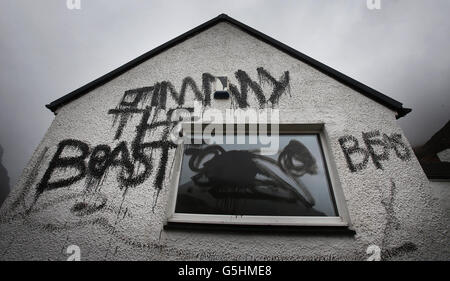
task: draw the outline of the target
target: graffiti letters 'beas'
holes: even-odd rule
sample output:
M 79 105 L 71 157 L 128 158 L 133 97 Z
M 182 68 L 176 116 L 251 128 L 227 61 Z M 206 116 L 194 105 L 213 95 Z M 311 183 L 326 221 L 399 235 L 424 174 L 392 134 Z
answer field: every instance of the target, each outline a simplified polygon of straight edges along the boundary
M 411 153 L 409 149 L 402 139 L 402 135 L 394 133 L 389 136 L 386 134 L 381 135 L 379 130 L 368 132 L 363 132 L 362 137 L 366 148 L 360 146 L 357 138 L 351 135 L 347 135 L 339 138 L 339 143 L 343 152 L 349 168 L 351 172 L 355 172 L 363 170 L 368 166 L 369 158 L 370 158 L 377 169 L 383 170 L 382 161 L 387 161 L 389 158 L 391 149 L 393 149 L 397 157 L 405 162 L 411 158 Z M 363 158 L 359 161 L 357 161 L 354 156 L 359 156 Z

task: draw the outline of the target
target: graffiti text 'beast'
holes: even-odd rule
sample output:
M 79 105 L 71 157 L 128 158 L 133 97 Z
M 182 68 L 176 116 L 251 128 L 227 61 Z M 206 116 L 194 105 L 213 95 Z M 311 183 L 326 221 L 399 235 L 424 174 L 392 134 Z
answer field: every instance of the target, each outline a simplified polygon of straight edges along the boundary
M 160 149 L 162 153 L 157 156 L 159 161 L 154 182 L 154 187 L 159 190 L 162 188 L 169 156 L 169 151 L 177 146 L 169 138 L 169 133 L 178 122 L 173 116 L 177 116 L 177 110 L 187 110 L 192 112 L 194 108 L 182 107 L 185 103 L 185 96 L 189 90 L 194 94 L 194 99 L 202 102 L 204 106 L 210 106 L 212 90 L 211 85 L 216 77 L 208 73 L 202 73 L 202 92 L 192 77 L 184 77 L 179 93 L 170 81 L 164 81 L 158 82 L 151 86 L 143 87 L 126 91 L 117 106 L 107 112 L 113 116 L 113 126 L 117 126 L 114 139 L 119 141 L 128 122 L 133 116 L 138 115 L 141 119 L 134 132 L 134 138 L 129 145 L 126 141 L 120 141 L 114 149 L 104 143 L 91 148 L 84 140 L 68 139 L 61 141 L 43 177 L 37 186 L 37 197 L 46 190 L 54 189 L 68 186 L 86 178 L 86 185 L 100 184 L 111 168 L 116 168 L 118 172 L 117 176 L 118 186 L 127 188 L 142 184 L 150 175 L 153 169 L 154 149 Z M 280 96 L 290 88 L 289 81 L 289 72 L 285 71 L 278 81 L 267 71 L 260 66 L 257 70 L 259 81 L 253 81 L 245 71 L 239 70 L 234 73 L 240 87 L 230 84 L 231 95 L 234 103 L 240 108 L 249 107 L 248 98 L 249 89 L 253 92 L 261 109 L 270 102 L 273 106 L 278 103 Z M 153 135 L 158 128 L 163 130 L 162 136 L 158 139 L 150 141 L 145 140 L 145 135 Z M 262 89 L 264 83 L 271 86 L 272 90 L 267 99 Z M 167 108 L 167 98 L 172 98 L 177 105 L 173 108 Z M 69 169 L 73 174 L 67 177 L 62 174 Z
M 339 138 L 339 142 L 345 156 L 349 168 L 353 173 L 367 168 L 369 156 L 377 169 L 383 169 L 382 161 L 389 159 L 390 150 L 393 149 L 397 157 L 402 160 L 405 161 L 410 159 L 411 153 L 407 146 L 402 140 L 402 136 L 399 134 L 393 134 L 389 136 L 385 134 L 381 136 L 379 131 L 373 131 L 369 132 L 363 132 L 362 135 L 363 140 L 367 148 L 360 147 L 358 140 L 353 136 L 349 135 Z M 358 161 L 351 156 L 358 156 L 358 155 L 362 156 L 362 160 Z
M 68 186 L 86 177 L 87 177 L 86 184 L 88 185 L 101 183 L 110 168 L 118 168 L 117 180 L 120 187 L 131 187 L 136 186 L 142 183 L 147 179 L 151 172 L 153 167 L 152 154 L 153 149 L 161 149 L 160 161 L 155 182 L 155 187 L 159 189 L 162 187 L 167 163 L 169 150 L 177 147 L 173 142 L 168 141 L 171 124 L 178 123 L 169 121 L 174 110 L 171 110 L 167 112 L 165 121 L 155 121 L 150 118 L 153 111 L 155 117 L 158 111 L 148 107 L 140 112 L 142 114 L 140 122 L 136 127 L 134 139 L 131 143 L 131 149 L 129 149 L 126 141 L 119 142 L 113 150 L 109 145 L 103 144 L 90 148 L 88 144 L 82 141 L 74 139 L 66 139 L 61 141 L 42 179 L 37 187 L 37 195 L 41 194 L 43 191 Z M 163 134 L 160 139 L 153 141 L 144 141 L 145 135 L 160 127 L 163 127 Z M 75 170 L 76 174 L 69 177 L 63 177 L 59 176 L 57 180 L 51 180 L 53 175 L 68 169 Z M 192 108 L 180 108 L 180 109 L 192 111 Z

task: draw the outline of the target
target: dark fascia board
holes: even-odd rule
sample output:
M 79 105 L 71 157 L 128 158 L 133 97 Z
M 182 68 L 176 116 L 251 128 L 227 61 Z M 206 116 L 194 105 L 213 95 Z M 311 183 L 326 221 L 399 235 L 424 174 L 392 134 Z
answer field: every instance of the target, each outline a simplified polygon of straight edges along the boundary
M 299 60 L 311 66 L 325 74 L 346 85 L 362 94 L 397 112 L 397 119 L 402 117 L 411 112 L 411 109 L 403 107 L 401 103 L 361 83 L 326 65 L 286 45 L 246 25 L 224 14 L 218 16 L 165 43 L 148 52 L 125 64 L 93 81 L 46 105 L 47 108 L 54 112 L 63 105 L 104 84 L 136 66 L 145 61 L 182 42 L 200 33 L 221 22 L 227 22 L 262 41 Z
M 439 162 L 435 163 L 427 163 L 425 164 L 421 163 L 423 169 L 428 179 L 433 180 L 437 180 L 435 181 L 442 180 L 449 181 L 450 179 L 450 163 L 448 162 Z

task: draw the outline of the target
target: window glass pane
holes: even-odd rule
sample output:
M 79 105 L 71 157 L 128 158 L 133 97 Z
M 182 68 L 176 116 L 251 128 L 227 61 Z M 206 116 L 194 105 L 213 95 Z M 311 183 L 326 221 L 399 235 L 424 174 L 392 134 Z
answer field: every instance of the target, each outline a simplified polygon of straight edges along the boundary
M 206 144 L 185 144 L 184 149 L 175 212 L 181 213 L 235 215 L 294 216 L 338 216 L 336 209 L 320 143 L 318 134 L 307 135 L 279 135 L 279 149 L 272 155 L 262 155 L 259 150 L 263 145 L 259 143 L 255 144 L 249 144 L 249 136 L 245 136 L 245 144 L 237 144 L 237 136 L 235 136 L 235 144 L 210 145 Z

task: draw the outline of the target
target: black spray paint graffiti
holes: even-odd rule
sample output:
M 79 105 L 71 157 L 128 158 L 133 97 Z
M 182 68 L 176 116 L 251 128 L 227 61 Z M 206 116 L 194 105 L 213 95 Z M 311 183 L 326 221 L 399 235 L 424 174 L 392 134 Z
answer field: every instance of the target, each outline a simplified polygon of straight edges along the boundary
M 278 81 L 270 75 L 267 71 L 260 67 L 261 68 L 257 68 L 259 80 L 259 84 L 251 79 L 245 71 L 239 70 L 235 73 L 235 75 L 240 85 L 240 92 L 234 84 L 230 84 L 230 89 L 232 97 L 234 98 L 240 108 L 245 108 L 249 106 L 247 101 L 249 88 L 253 91 L 258 101 L 261 109 L 269 102 L 273 105 L 277 104 L 281 95 L 285 92 L 290 92 L 289 76 L 289 72 L 287 71 L 280 77 L 280 81 Z M 261 87 L 264 83 L 268 83 L 273 89 L 273 90 L 268 100 L 267 101 Z
M 366 148 L 361 147 L 358 141 L 358 139 L 353 136 L 349 135 L 339 138 L 339 142 L 346 159 L 348 167 L 351 172 L 356 172 L 366 168 L 370 158 L 377 169 L 383 169 L 382 162 L 383 161 L 389 160 L 390 152 L 393 149 L 397 157 L 403 161 L 408 161 L 411 157 L 411 152 L 405 143 L 404 143 L 400 134 L 392 134 L 389 136 L 386 134 L 381 135 L 379 131 L 372 131 L 370 132 L 363 132 L 362 137 Z M 356 157 L 363 158 L 358 160 L 360 161 L 355 160 Z
M 177 116 L 177 110 L 187 110 L 192 113 L 194 108 L 184 107 L 186 94 L 192 91 L 195 100 L 202 102 L 204 106 L 210 106 L 211 102 L 212 89 L 211 85 L 216 77 L 208 73 L 203 73 L 201 92 L 194 79 L 187 77 L 183 79 L 179 93 L 170 81 L 158 82 L 151 86 L 134 89 L 126 91 L 117 107 L 108 111 L 113 117 L 113 126 L 118 126 L 113 140 L 120 140 L 129 121 L 135 116 L 140 116 L 139 124 L 135 128 L 134 138 L 129 145 L 126 141 L 121 141 L 113 148 L 106 144 L 102 144 L 92 147 L 82 141 L 74 139 L 67 139 L 61 141 L 44 175 L 37 186 L 36 198 L 40 196 L 44 191 L 69 186 L 85 178 L 87 187 L 100 185 L 111 168 L 118 168 L 117 181 L 120 188 L 124 188 L 124 195 L 129 187 L 135 187 L 143 183 L 150 175 L 154 169 L 154 157 L 153 152 L 156 148 L 162 152 L 158 155 L 159 165 L 155 170 L 156 174 L 154 182 L 154 186 L 158 191 L 162 188 L 166 173 L 170 150 L 176 148 L 175 144 L 169 140 L 169 133 L 179 121 L 172 117 Z M 257 70 L 259 83 L 252 80 L 246 72 L 239 70 L 235 73 L 240 89 L 236 85 L 230 84 L 231 97 L 239 108 L 249 107 L 248 98 L 250 89 L 256 97 L 261 108 L 269 103 L 273 106 L 277 105 L 282 94 L 290 91 L 289 72 L 285 71 L 278 81 L 267 71 L 260 66 Z M 163 133 L 159 139 L 151 141 L 144 140 L 158 129 L 162 129 Z M 77 172 L 69 177 L 56 177 L 60 171 L 69 170 Z M 267 100 L 262 89 L 264 83 L 273 88 Z M 174 100 L 177 106 L 173 108 L 166 108 L 168 95 Z
M 135 137 L 131 144 L 131 152 L 129 149 L 126 141 L 119 142 L 114 149 L 107 145 L 103 144 L 90 148 L 89 145 L 81 141 L 72 139 L 63 140 L 58 144 L 58 148 L 51 161 L 43 177 L 37 187 L 37 195 L 39 196 L 43 191 L 68 186 L 85 178 L 87 186 L 98 185 L 101 183 L 110 168 L 119 168 L 119 172 L 116 177 L 120 188 L 125 187 L 125 192 L 128 187 L 134 187 L 144 182 L 149 176 L 153 168 L 151 155 L 145 153 L 145 149 L 161 149 L 160 164 L 157 170 L 157 174 L 155 182 L 155 186 L 158 190 L 162 187 L 167 163 L 169 150 L 177 147 L 173 143 L 167 140 L 169 132 L 168 126 L 170 121 L 148 123 L 152 109 L 147 107 L 142 113 L 141 120 L 136 128 Z M 162 139 L 149 142 L 143 141 L 146 133 L 160 126 L 164 126 L 164 134 Z M 75 175 L 56 180 L 51 180 L 53 174 L 66 169 L 71 169 L 76 171 Z M 70 157 L 66 155 L 70 153 Z
M 412 252 L 416 251 L 418 248 L 414 243 L 410 242 L 404 242 L 401 246 L 395 247 L 389 247 L 389 241 L 394 235 L 394 231 L 401 229 L 401 224 L 395 213 L 394 206 L 396 204 L 398 189 L 394 181 L 391 179 L 388 193 L 384 194 L 382 189 L 378 187 L 380 192 L 382 196 L 381 204 L 385 210 L 386 216 L 386 221 L 383 232 L 382 245 L 381 260 L 387 260 L 391 258 Z

